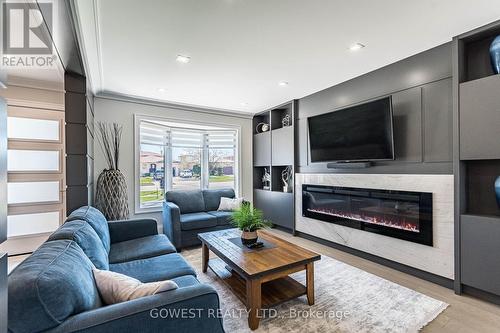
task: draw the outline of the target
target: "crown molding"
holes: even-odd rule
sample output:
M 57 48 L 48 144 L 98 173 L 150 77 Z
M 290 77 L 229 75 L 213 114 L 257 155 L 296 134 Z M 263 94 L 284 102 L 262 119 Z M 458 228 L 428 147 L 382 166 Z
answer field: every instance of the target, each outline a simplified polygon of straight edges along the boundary
M 254 114 L 252 113 L 247 113 L 224 109 L 212 108 L 205 107 L 181 103 L 169 102 L 130 95 L 108 91 L 103 91 L 95 94 L 95 97 L 104 99 L 113 100 L 132 103 L 167 108 L 195 112 L 240 118 L 247 119 L 252 119 Z
M 92 12 L 91 22 L 85 22 L 86 25 L 91 25 L 94 31 L 93 35 L 96 48 L 95 57 L 96 55 L 98 70 L 96 71 L 91 71 L 88 54 L 89 50 L 84 40 L 82 29 L 82 25 L 79 5 L 78 5 L 76 0 L 69 0 L 68 2 L 74 26 L 76 37 L 81 50 L 81 54 L 85 75 L 90 83 L 90 89 L 94 94 L 98 91 L 102 91 L 104 76 L 103 76 L 102 53 L 102 47 L 100 35 L 99 7 L 98 0 L 89 0 Z M 92 40 L 88 40 L 89 43 L 92 44 Z

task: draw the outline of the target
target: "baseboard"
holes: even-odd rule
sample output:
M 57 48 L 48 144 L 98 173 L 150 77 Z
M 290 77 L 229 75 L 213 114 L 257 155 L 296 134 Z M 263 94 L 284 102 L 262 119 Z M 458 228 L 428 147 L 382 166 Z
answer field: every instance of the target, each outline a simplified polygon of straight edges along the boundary
M 500 305 L 500 296 L 495 294 L 462 284 L 462 294 L 468 295 L 488 302 L 493 303 L 497 305 Z
M 385 258 L 352 248 L 330 241 L 298 231 L 296 231 L 294 235 L 307 239 L 357 256 L 394 269 L 417 277 L 450 289 L 453 289 L 453 280 L 431 273 L 406 265 Z
M 275 229 L 289 233 L 294 235 L 294 231 L 291 229 L 285 227 L 279 226 L 274 224 L 272 227 L 274 229 Z

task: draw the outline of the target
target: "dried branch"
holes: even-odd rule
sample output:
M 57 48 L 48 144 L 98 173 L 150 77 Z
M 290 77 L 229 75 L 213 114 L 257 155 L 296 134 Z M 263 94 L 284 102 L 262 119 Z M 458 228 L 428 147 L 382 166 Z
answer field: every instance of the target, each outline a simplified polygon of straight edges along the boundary
M 98 133 L 97 138 L 102 151 L 106 161 L 108 165 L 109 170 L 118 170 L 119 153 L 121 138 L 123 127 L 116 123 L 111 124 L 102 122 L 98 122 L 97 125 Z

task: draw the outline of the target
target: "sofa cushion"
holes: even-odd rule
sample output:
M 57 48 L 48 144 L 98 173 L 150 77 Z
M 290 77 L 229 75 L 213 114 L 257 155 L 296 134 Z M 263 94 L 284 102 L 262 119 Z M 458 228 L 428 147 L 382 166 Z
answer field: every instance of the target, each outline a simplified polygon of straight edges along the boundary
M 93 271 L 96 284 L 102 299 L 105 304 L 115 304 L 153 295 L 178 288 L 178 286 L 173 280 L 158 281 L 146 283 L 143 283 L 136 279 L 126 275 L 111 271 L 94 269 Z
M 11 272 L 8 279 L 8 326 L 10 332 L 40 332 L 56 326 L 69 317 L 76 314 L 96 308 L 102 305 L 94 280 L 92 271 L 93 265 L 76 242 L 69 240 L 56 240 L 45 243 Z
M 134 260 L 147 258 L 170 253 L 175 253 L 176 249 L 164 234 L 156 235 L 143 237 L 121 242 L 111 244 L 111 249 L 109 255 L 109 263 L 119 263 Z
M 96 232 L 99 237 L 103 243 L 103 244 L 108 254 L 110 250 L 110 236 L 108 224 L 106 219 L 102 213 L 97 209 L 91 206 L 83 206 L 72 212 L 67 219 L 67 221 L 78 220 L 82 220 L 88 222 Z
M 220 204 L 220 198 L 223 197 L 234 198 L 235 194 L 233 189 L 228 188 L 228 189 L 207 190 L 203 190 L 203 196 L 205 204 L 205 211 L 216 211 L 218 208 Z
M 180 224 L 181 230 L 192 230 L 206 228 L 213 227 L 217 225 L 217 220 L 216 216 L 203 212 L 198 213 L 181 214 L 180 219 Z
M 180 276 L 172 279 L 171 281 L 173 281 L 177 284 L 179 288 L 194 286 L 199 285 L 200 283 L 195 276 L 191 275 L 183 275 L 185 276 Z
M 240 209 L 243 203 L 243 198 L 233 198 L 221 197 L 220 200 L 220 204 L 217 210 L 220 211 L 226 211 L 231 212 Z
M 87 222 L 79 220 L 73 220 L 65 223 L 51 235 L 48 237 L 48 241 L 65 239 L 72 240 L 76 242 L 91 261 L 97 268 L 106 270 L 109 269 L 108 254 L 103 245 L 101 240 L 93 228 Z
M 232 220 L 232 212 L 224 211 L 209 211 L 208 214 L 214 215 L 217 219 L 217 225 L 227 225 L 231 224 Z
M 165 200 L 174 203 L 179 207 L 181 214 L 192 213 L 197 212 L 201 212 L 205 211 L 205 205 L 203 195 L 200 190 L 196 190 L 192 191 L 167 191 L 165 195 Z
M 110 270 L 119 273 L 127 275 L 137 279 L 144 283 L 149 282 L 174 279 L 173 278 L 185 275 L 191 275 L 196 276 L 194 269 L 186 262 L 182 256 L 177 253 L 172 253 L 151 258 L 137 260 L 114 264 L 110 264 Z

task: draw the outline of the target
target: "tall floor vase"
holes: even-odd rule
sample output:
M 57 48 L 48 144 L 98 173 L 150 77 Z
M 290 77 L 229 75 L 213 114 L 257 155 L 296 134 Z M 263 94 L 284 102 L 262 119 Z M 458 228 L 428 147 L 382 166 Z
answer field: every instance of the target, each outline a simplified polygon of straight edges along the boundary
M 119 170 L 104 170 L 99 176 L 97 181 L 95 202 L 96 208 L 100 210 L 109 221 L 125 219 L 129 219 L 129 212 L 126 179 Z

